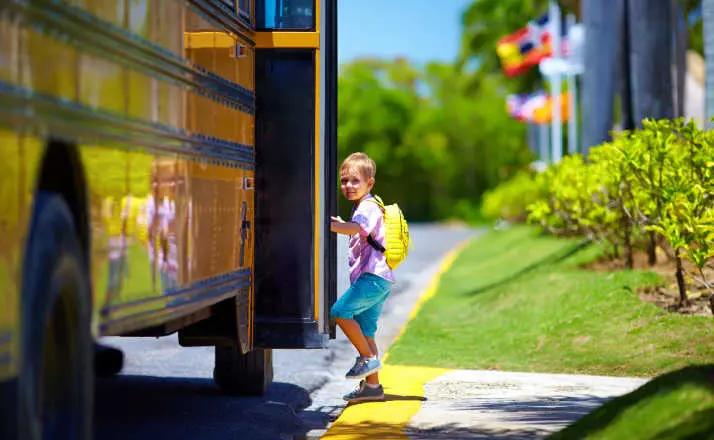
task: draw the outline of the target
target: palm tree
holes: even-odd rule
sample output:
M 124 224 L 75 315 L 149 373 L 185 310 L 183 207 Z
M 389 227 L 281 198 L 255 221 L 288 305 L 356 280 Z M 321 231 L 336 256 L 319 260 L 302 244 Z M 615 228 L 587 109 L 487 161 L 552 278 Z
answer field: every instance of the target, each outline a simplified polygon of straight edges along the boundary
M 671 0 L 672 14 L 672 23 L 674 35 L 673 60 L 675 67 L 675 85 L 676 96 L 675 117 L 684 117 L 684 108 L 686 76 L 686 56 L 688 41 L 688 37 L 687 26 L 685 18 L 685 6 L 681 0 Z
M 632 109 L 635 123 L 639 125 L 644 118 L 674 118 L 673 84 L 671 72 L 672 66 L 673 29 L 672 22 L 672 5 L 669 1 L 628 0 L 629 4 L 628 16 L 629 24 L 630 58 L 632 94 Z
M 702 12 L 703 28 L 704 50 L 706 69 L 705 92 L 705 125 L 707 129 L 713 129 L 714 125 L 710 119 L 714 113 L 714 0 L 702 0 Z
M 617 72 L 616 64 L 617 48 L 616 30 L 618 10 L 617 6 L 621 0 L 581 0 L 580 5 L 583 20 L 586 30 L 586 38 L 584 44 L 584 60 L 585 70 L 582 76 L 582 118 L 583 122 L 581 150 L 586 157 L 590 148 L 608 140 L 613 126 L 613 117 L 615 85 L 615 80 Z

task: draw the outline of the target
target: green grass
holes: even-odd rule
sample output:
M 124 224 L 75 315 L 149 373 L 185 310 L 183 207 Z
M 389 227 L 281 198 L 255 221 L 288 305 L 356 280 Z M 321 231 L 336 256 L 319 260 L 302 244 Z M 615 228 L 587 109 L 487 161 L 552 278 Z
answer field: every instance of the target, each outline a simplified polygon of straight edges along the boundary
M 390 349 L 390 363 L 454 368 L 615 375 L 649 377 L 696 363 L 714 362 L 714 321 L 708 317 L 695 317 L 672 314 L 641 301 L 635 292 L 639 287 L 659 282 L 660 278 L 654 273 L 635 271 L 600 273 L 578 268 L 601 255 L 597 246 L 583 246 L 577 241 L 540 236 L 530 227 L 515 227 L 505 232 L 493 232 L 469 245 L 442 278 L 436 295 L 425 304 L 401 337 Z
M 596 439 L 601 440 L 670 439 L 687 440 L 714 439 L 714 366 L 701 366 L 686 368 L 658 377 L 631 393 L 612 400 L 567 428 L 548 438 L 552 440 L 567 440 Z

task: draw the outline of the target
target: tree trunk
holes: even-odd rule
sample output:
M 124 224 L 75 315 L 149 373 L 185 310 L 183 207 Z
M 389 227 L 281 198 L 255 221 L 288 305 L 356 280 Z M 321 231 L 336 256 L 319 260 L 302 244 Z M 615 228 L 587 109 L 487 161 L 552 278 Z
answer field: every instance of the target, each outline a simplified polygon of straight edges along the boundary
M 671 16 L 673 10 L 669 1 L 629 0 L 628 18 L 629 22 L 631 79 L 633 103 L 633 113 L 636 123 L 641 127 L 641 121 L 646 118 L 673 118 L 674 112 L 672 70 L 672 56 L 673 32 Z
M 582 0 L 581 6 L 583 21 L 587 33 L 584 44 L 584 64 L 585 70 L 582 76 L 582 147 L 583 156 L 587 157 L 590 147 L 597 145 L 610 140 L 610 132 L 613 127 L 613 120 L 617 49 L 616 34 L 618 11 L 617 7 L 622 0 Z
M 680 301 L 679 306 L 685 307 L 690 305 L 688 299 L 686 290 L 686 286 L 684 278 L 684 273 L 682 261 L 679 248 L 675 251 L 676 271 L 676 279 L 678 287 L 680 297 Z
M 654 266 L 657 262 L 657 258 L 656 251 L 657 247 L 656 240 L 656 234 L 650 231 L 648 234 L 647 252 L 648 256 L 648 264 L 650 267 Z
M 714 0 L 702 0 L 703 37 L 704 41 L 704 50 L 706 66 L 705 97 L 705 119 L 704 123 L 707 129 L 712 129 L 714 126 L 710 119 L 714 113 Z
M 632 225 L 630 221 L 625 217 L 624 226 L 623 224 L 624 234 L 624 246 L 623 250 L 625 263 L 625 267 L 630 270 L 634 268 L 633 256 L 632 237 Z

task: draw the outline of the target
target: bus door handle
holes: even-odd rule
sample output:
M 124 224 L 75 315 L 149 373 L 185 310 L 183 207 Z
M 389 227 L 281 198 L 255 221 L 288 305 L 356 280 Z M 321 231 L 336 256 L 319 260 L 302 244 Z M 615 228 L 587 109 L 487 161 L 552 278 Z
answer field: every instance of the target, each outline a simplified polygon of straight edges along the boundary
M 247 203 L 243 201 L 242 208 L 242 219 L 240 231 L 241 231 L 241 243 L 239 259 L 239 266 L 243 267 L 245 263 L 245 247 L 250 227 L 250 222 L 247 218 Z

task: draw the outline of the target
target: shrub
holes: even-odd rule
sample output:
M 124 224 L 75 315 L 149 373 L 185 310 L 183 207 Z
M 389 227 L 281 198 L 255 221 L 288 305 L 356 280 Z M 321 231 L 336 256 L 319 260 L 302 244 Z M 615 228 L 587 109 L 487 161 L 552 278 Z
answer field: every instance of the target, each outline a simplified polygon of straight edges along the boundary
M 527 214 L 527 206 L 544 197 L 545 193 L 541 183 L 534 178 L 534 174 L 529 171 L 521 171 L 508 180 L 504 182 L 497 187 L 484 193 L 482 203 L 482 213 L 485 217 L 493 219 L 501 219 L 513 222 L 522 222 L 526 220 Z
M 581 155 L 568 156 L 538 175 L 523 173 L 485 195 L 483 208 L 486 215 L 516 221 L 523 221 L 525 209 L 527 220 L 556 235 L 580 235 L 608 245 L 618 255 L 621 248 L 627 267 L 633 267 L 633 249 L 642 248 L 648 252 L 650 264 L 655 264 L 657 247 L 663 249 L 676 263 L 676 276 L 682 304 L 687 302 L 683 259 L 691 260 L 699 273 L 688 275 L 712 291 L 711 285 L 703 270 L 714 256 L 714 159 L 713 134 L 700 129 L 692 122 L 679 120 L 644 120 L 642 129 L 616 135 L 612 141 L 593 148 L 586 162 Z

